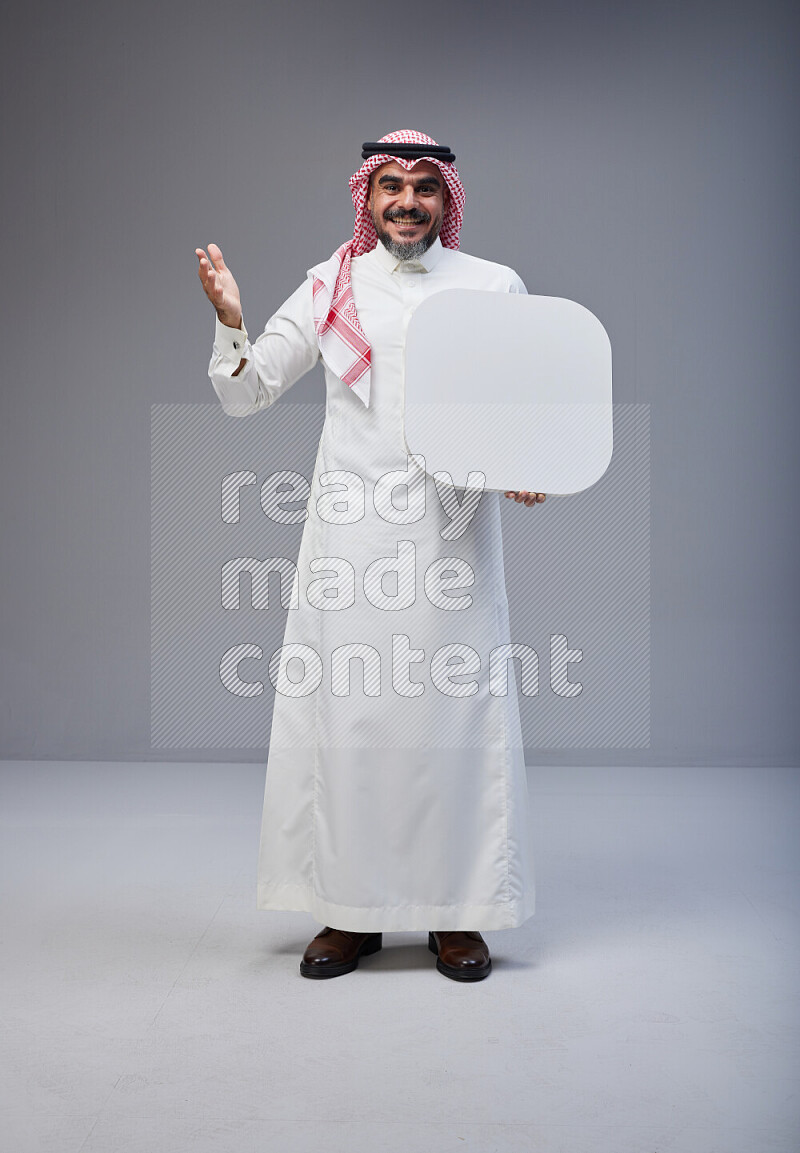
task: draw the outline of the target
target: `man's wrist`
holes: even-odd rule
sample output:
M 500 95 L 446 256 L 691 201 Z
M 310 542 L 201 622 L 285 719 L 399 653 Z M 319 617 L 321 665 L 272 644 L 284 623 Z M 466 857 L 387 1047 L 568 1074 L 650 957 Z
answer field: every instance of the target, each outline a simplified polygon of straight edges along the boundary
M 242 329 L 243 315 L 241 311 L 237 314 L 229 314 L 218 311 L 217 313 L 220 323 L 230 328 L 237 329 Z

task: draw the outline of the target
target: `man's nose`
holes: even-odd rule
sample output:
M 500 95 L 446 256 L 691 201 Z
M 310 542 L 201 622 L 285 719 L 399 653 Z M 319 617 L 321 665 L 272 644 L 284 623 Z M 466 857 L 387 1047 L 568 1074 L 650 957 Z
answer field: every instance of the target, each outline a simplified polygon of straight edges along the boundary
M 404 187 L 400 199 L 400 203 L 403 208 L 410 209 L 415 207 L 416 203 L 416 191 L 413 186 L 409 185 L 409 186 Z

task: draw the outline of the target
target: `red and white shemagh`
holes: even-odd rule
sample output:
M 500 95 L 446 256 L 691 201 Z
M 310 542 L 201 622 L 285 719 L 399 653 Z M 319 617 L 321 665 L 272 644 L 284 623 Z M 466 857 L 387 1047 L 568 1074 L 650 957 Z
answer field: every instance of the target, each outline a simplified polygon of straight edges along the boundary
M 351 285 L 351 258 L 369 252 L 377 245 L 378 239 L 367 203 L 370 174 L 381 165 L 391 162 L 410 170 L 420 160 L 399 158 L 387 153 L 370 156 L 349 180 L 356 215 L 353 239 L 340 246 L 326 263 L 313 269 L 314 325 L 323 359 L 335 374 L 343 380 L 365 404 L 369 405 L 371 350 L 357 316 Z M 458 249 L 465 199 L 465 193 L 455 165 L 432 156 L 419 158 L 432 163 L 440 169 L 450 192 L 450 199 L 444 215 L 439 236 L 444 247 Z M 384 135 L 378 143 L 396 144 L 403 143 L 437 145 L 431 137 L 415 131 L 403 130 Z

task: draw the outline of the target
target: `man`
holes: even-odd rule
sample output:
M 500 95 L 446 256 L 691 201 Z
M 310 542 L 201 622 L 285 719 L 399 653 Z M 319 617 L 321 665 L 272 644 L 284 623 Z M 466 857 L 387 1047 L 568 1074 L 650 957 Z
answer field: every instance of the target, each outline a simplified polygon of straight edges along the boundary
M 455 980 L 482 980 L 492 969 L 488 946 L 479 931 L 517 926 L 533 913 L 533 869 L 529 841 L 526 780 L 509 638 L 497 494 L 455 491 L 459 480 L 428 476 L 422 460 L 406 453 L 403 431 L 403 357 L 406 326 L 416 307 L 431 294 L 454 286 L 515 293 L 527 291 L 514 271 L 458 252 L 465 194 L 449 150 L 421 133 L 404 130 L 363 147 L 364 164 L 350 181 L 356 215 L 353 239 L 312 270 L 251 346 L 244 328 L 239 291 L 217 245 L 197 250 L 199 278 L 218 315 L 209 376 L 226 413 L 242 416 L 266 408 L 321 358 L 325 368 L 327 403 L 283 645 L 269 663 L 276 694 L 266 780 L 259 867 L 258 908 L 306 910 L 327 924 L 305 950 L 300 973 L 317 979 L 342 975 L 382 947 L 382 932 L 425 929 L 440 972 Z M 504 495 L 531 508 L 545 496 L 522 489 Z M 479 676 L 491 664 L 509 687 L 504 694 Z

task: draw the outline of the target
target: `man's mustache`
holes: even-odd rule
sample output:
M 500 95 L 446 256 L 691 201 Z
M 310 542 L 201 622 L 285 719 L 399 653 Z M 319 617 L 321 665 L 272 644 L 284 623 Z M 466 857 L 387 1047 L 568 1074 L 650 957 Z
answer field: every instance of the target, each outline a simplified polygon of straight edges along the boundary
M 410 221 L 416 223 L 427 223 L 431 219 L 430 214 L 420 210 L 405 211 L 398 209 L 388 209 L 384 214 L 384 220 L 389 221 L 399 220 Z

